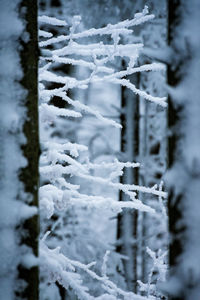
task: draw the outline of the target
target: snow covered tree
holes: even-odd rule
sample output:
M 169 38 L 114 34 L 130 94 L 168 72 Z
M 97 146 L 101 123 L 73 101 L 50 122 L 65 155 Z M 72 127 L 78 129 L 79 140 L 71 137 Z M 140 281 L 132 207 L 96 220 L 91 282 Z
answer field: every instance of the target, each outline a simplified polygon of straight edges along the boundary
M 119 177 L 123 175 L 124 169 L 137 169 L 140 164 L 136 162 L 121 162 L 114 156 L 110 161 L 97 163 L 88 159 L 86 146 L 75 143 L 65 131 L 68 120 L 77 119 L 84 113 L 92 115 L 104 126 L 112 126 L 119 129 L 122 125 L 104 116 L 94 108 L 75 98 L 71 91 L 87 89 L 90 84 L 100 83 L 103 87 L 105 83 L 123 87 L 148 101 L 166 107 L 166 98 L 154 96 L 137 86 L 135 81 L 128 80 L 134 75 L 142 72 L 163 70 L 163 65 L 159 63 L 138 63 L 138 57 L 143 48 L 143 44 L 129 39 L 133 32 L 132 27 L 153 20 L 153 15 L 149 15 L 147 7 L 140 13 L 136 13 L 133 19 L 119 22 L 113 25 L 109 24 L 97 29 L 80 30 L 80 17 L 76 16 L 70 20 L 71 26 L 67 25 L 65 21 L 45 16 L 39 16 L 40 24 L 46 24 L 39 31 L 41 52 L 39 72 L 39 84 L 40 138 L 42 155 L 40 161 L 40 202 L 41 224 L 39 241 L 40 245 L 40 255 L 38 260 L 38 217 L 37 213 L 38 167 L 39 146 L 38 140 L 37 65 L 38 52 L 37 45 L 37 1 L 4 1 L 0 3 L 2 24 L 0 32 L 1 42 L 1 62 L 2 96 L 0 106 L 2 113 L 0 137 L 1 141 L 1 210 L 0 226 L 1 232 L 1 278 L 0 295 L 2 299 L 38 299 L 38 262 L 41 268 L 41 300 L 67 298 L 110 300 L 124 299 L 143 300 L 147 298 L 125 290 L 109 276 L 108 259 L 113 249 L 110 245 L 102 259 L 102 263 L 91 261 L 90 243 L 83 247 L 84 238 L 79 235 L 81 251 L 89 250 L 85 261 L 73 256 L 73 246 L 64 248 L 65 241 L 71 233 L 73 243 L 74 232 L 66 221 L 69 208 L 86 209 L 93 214 L 97 211 L 103 214 L 110 212 L 113 216 L 125 209 L 156 214 L 160 213 L 148 203 L 144 204 L 139 198 L 142 193 L 156 196 L 159 203 L 166 195 L 159 186 L 148 187 L 139 185 L 137 181 L 133 182 L 119 182 Z M 159 277 L 166 272 L 163 266 L 162 253 L 159 257 L 148 248 L 148 253 L 154 262 L 149 275 L 150 280 L 155 269 L 159 269 Z M 88 70 L 78 77 L 61 71 L 68 65 L 77 66 Z M 96 189 L 95 193 L 84 193 L 73 177 L 80 179 L 80 185 L 88 186 L 88 182 L 93 183 Z M 126 201 L 115 201 L 114 197 L 119 191 L 125 195 Z M 108 187 L 113 191 L 109 198 L 101 194 L 104 187 Z M 117 63 L 119 59 L 126 60 L 126 67 L 122 70 L 118 68 Z M 87 278 L 98 283 L 98 288 L 92 291 Z M 150 281 L 144 295 L 152 298 Z M 61 0 L 47 1 L 54 6 L 59 7 Z M 53 26 L 57 26 L 63 30 L 45 31 Z M 57 99 L 66 105 L 57 106 Z M 136 111 L 130 103 L 130 112 Z M 68 290 L 65 295 L 61 286 Z M 133 135 L 131 129 L 128 136 Z M 129 145 L 133 146 L 131 139 Z M 135 240 L 129 241 L 134 244 Z M 134 113 L 136 119 L 138 114 Z
M 133 182 L 148 186 L 159 184 L 166 167 L 166 109 L 157 106 L 153 103 L 146 101 L 140 97 L 134 95 L 126 88 L 122 87 L 122 120 L 123 128 L 121 132 L 122 150 L 126 160 L 127 154 L 130 159 L 142 161 L 142 165 L 138 172 L 125 171 L 121 179 L 122 181 Z M 159 249 L 166 250 L 167 240 L 167 218 L 155 216 L 140 212 L 131 213 L 127 211 L 125 215 L 119 217 L 120 222 L 118 226 L 119 250 L 125 254 L 129 253 L 129 261 L 124 260 L 125 270 L 130 270 L 125 275 L 129 288 L 136 290 L 137 282 L 140 278 L 144 283 L 149 281 L 148 276 L 152 262 L 146 250 L 147 246 L 158 252 Z M 155 19 L 141 27 L 139 25 L 134 32 L 134 39 L 144 42 L 144 55 L 139 58 L 140 62 L 145 63 L 152 63 L 151 53 L 165 45 L 166 27 L 166 4 L 164 0 L 158 3 L 154 1 L 147 1 L 148 5 L 155 14 Z M 165 80 L 165 70 L 163 73 L 155 72 L 152 74 L 148 73 L 134 74 L 134 79 L 132 75 L 131 81 L 135 81 L 137 86 L 144 88 L 151 94 L 163 94 L 163 88 Z M 158 203 L 156 197 L 143 194 L 139 196 L 146 202 L 164 209 L 162 202 Z M 143 5 L 142 0 L 133 4 L 133 9 L 137 9 Z M 148 49 L 152 49 L 149 56 Z M 119 249 L 122 244 L 124 249 Z M 120 219 L 124 219 L 123 223 Z M 134 269 L 131 273 L 131 268 Z M 132 252 L 131 259 L 130 252 Z
M 200 145 L 200 109 L 199 88 L 200 66 L 200 37 L 199 33 L 200 23 L 200 2 L 197 0 L 187 1 L 183 0 L 175 1 L 168 1 L 169 25 L 169 46 L 168 59 L 169 65 L 168 70 L 169 96 L 169 171 L 167 176 L 169 187 L 169 202 L 168 206 L 169 214 L 170 246 L 169 260 L 170 266 L 170 278 L 168 286 L 168 291 L 171 299 L 175 300 L 198 299 L 200 294 L 200 267 L 199 263 L 200 243 L 199 233 L 200 223 L 199 211 L 200 203 L 200 174 L 199 170 L 200 162 L 200 153 L 199 149 Z
M 83 112 L 91 114 L 106 125 L 119 128 L 121 125 L 101 115 L 97 110 L 69 97 L 67 91 L 73 89 L 86 89 L 90 83 L 104 82 L 125 86 L 135 93 L 162 106 L 166 106 L 165 98 L 153 96 L 136 87 L 134 83 L 124 77 L 140 72 L 162 70 L 164 65 L 154 63 L 138 66 L 136 64 L 142 44 L 138 43 L 120 43 L 120 36 L 126 36 L 132 33 L 131 26 L 137 25 L 153 18 L 153 16 L 148 14 L 146 6 L 142 13 L 136 13 L 133 20 L 126 20 L 113 25 L 109 25 L 98 29 L 94 28 L 80 32 L 76 32 L 80 21 L 79 17 L 75 16 L 68 34 L 53 37 L 51 33 L 40 31 L 40 35 L 48 38 L 40 42 L 42 50 L 40 73 L 40 116 L 42 132 L 47 133 L 41 135 L 42 150 L 41 169 L 42 185 L 40 189 L 40 208 L 44 216 L 48 219 L 57 211 L 66 212 L 69 207 L 90 208 L 97 209 L 105 212 L 110 211 L 117 213 L 126 207 L 154 213 L 148 205 L 143 206 L 142 202 L 137 199 L 136 191 L 152 194 L 162 197 L 167 197 L 165 193 L 155 187 L 149 188 L 135 184 L 124 184 L 117 182 L 117 178 L 122 175 L 124 168 L 136 168 L 140 164 L 120 162 L 116 159 L 110 162 L 92 163 L 86 158 L 76 159 L 80 152 L 87 150 L 85 146 L 72 143 L 66 139 L 62 141 L 56 138 L 49 140 L 48 134 L 53 126 L 57 126 L 61 117 L 79 118 Z M 48 228 L 44 226 L 44 230 L 41 234 L 41 269 L 48 282 L 58 282 L 66 288 L 70 286 L 75 294 L 81 299 L 91 299 L 95 296 L 110 299 L 116 299 L 117 295 L 135 299 L 135 293 L 125 292 L 118 288 L 108 277 L 106 269 L 107 253 L 103 261 L 101 276 L 91 270 L 93 263 L 84 264 L 69 257 L 69 253 L 63 253 L 64 249 L 54 246 Z M 100 184 L 125 193 L 128 201 L 117 202 L 110 198 L 92 194 L 84 194 L 76 184 L 68 182 L 68 175 L 81 178 L 85 183 L 89 181 L 95 183 L 95 188 Z M 54 68 L 55 64 L 70 64 L 82 66 L 90 70 L 89 76 L 85 78 L 77 78 L 56 74 Z M 102 289 L 95 295 L 89 294 L 88 289 L 84 286 L 79 273 L 75 272 L 77 268 L 99 282 L 103 282 L 102 288 L 107 293 L 102 295 Z M 50 101 L 55 95 L 70 104 L 72 109 L 58 108 Z M 83 38 L 85 42 L 92 36 L 110 35 L 110 42 L 103 41 L 92 43 L 85 43 L 78 41 Z M 42 16 L 38 18 L 41 23 L 48 23 L 60 26 L 65 26 L 66 22 L 51 18 Z M 126 69 L 119 71 L 116 67 L 116 57 L 126 57 L 128 61 Z M 101 175 L 94 175 L 95 170 L 108 169 L 107 180 Z M 62 85 L 58 88 L 49 89 L 48 82 L 56 82 Z M 65 228 L 62 225 L 62 213 L 57 222 L 61 224 L 60 233 L 65 232 Z M 58 44 L 57 49 L 44 49 L 53 44 Z M 61 44 L 59 49 L 59 44 L 65 41 L 66 45 Z
M 39 233 L 37 208 L 38 206 L 38 171 L 39 149 L 38 126 L 38 90 L 37 77 L 38 67 L 37 20 L 37 1 L 19 1 L 21 0 L 10 1 L 2 0 L 0 3 L 0 15 L 1 23 L 0 36 L 1 42 L 0 49 L 1 69 L 0 73 L 1 79 L 1 100 L 0 104 L 1 118 L 0 124 L 1 130 L 0 134 L 1 144 L 1 171 L 0 194 L 1 199 L 0 204 L 0 229 L 1 227 L 0 256 L 0 299 L 38 299 L 39 295 L 38 280 L 38 233 Z
M 140 98 L 140 132 L 139 137 L 140 145 L 139 158 L 142 163 L 139 174 L 139 183 L 148 186 L 160 183 L 166 170 L 167 160 L 167 109 L 159 107 Z M 138 220 L 139 260 L 139 266 L 141 264 L 140 272 L 142 273 L 140 280 L 147 283 L 149 279 L 148 275 L 152 266 L 152 259 L 146 251 L 146 246 L 157 253 L 161 251 L 166 253 L 168 243 L 166 205 L 166 201 L 162 201 L 158 203 L 156 198 L 145 195 L 141 195 L 143 201 L 157 207 L 160 211 L 159 215 L 155 216 L 139 212 Z M 165 0 L 159 1 L 149 0 L 147 4 L 155 14 L 155 19 L 151 22 L 146 24 L 145 28 L 141 32 L 145 44 L 142 60 L 144 62 L 151 62 L 155 54 L 166 47 L 167 37 L 167 13 Z M 154 74 L 144 73 L 140 75 L 140 85 L 152 94 L 161 95 L 165 93 L 166 70 L 161 73 L 152 73 Z M 156 284 L 156 270 L 152 280 L 152 286 Z M 168 260 L 166 255 L 165 260 Z
M 121 116 L 121 123 L 123 127 L 121 131 L 121 152 L 118 157 L 123 160 L 138 160 L 142 161 L 142 166 L 139 171 L 129 169 L 125 170 L 120 180 L 124 183 L 135 183 L 140 179 L 140 184 L 147 185 L 153 185 L 158 183 L 165 169 L 166 163 L 166 142 L 163 141 L 166 136 L 166 110 L 159 107 L 154 104 L 144 100 L 137 95 L 133 94 L 127 87 L 121 87 L 121 108 L 117 111 Z M 163 235 L 163 226 L 158 226 L 158 219 L 150 216 L 146 218 L 145 214 L 140 213 L 139 228 L 138 230 L 137 212 L 131 212 L 125 211 L 118 216 L 116 249 L 118 253 L 129 256 L 129 260 L 123 260 L 124 268 L 124 276 L 128 285 L 130 290 L 136 289 L 137 279 L 141 278 L 140 263 L 136 256 L 143 255 L 142 264 L 144 266 L 149 254 L 146 253 L 146 246 L 152 244 L 154 248 L 159 248 L 160 243 L 155 241 L 156 238 Z M 112 1 L 96 1 L 93 4 L 91 0 L 85 1 L 77 1 L 72 2 L 76 5 L 72 8 L 81 14 L 83 21 L 87 26 L 97 26 L 112 22 L 111 23 L 132 17 L 136 12 L 141 11 L 146 3 L 145 1 Z M 155 19 L 142 26 L 138 26 L 134 28 L 134 34 L 128 38 L 133 41 L 144 42 L 145 47 L 158 48 L 163 42 L 163 32 L 166 32 L 166 25 L 163 11 L 166 11 L 165 6 L 165 1 L 147 1 L 147 4 L 155 15 Z M 136 86 L 140 86 L 152 94 L 163 93 L 162 88 L 162 83 L 165 77 L 165 73 L 161 74 L 156 72 L 153 74 L 142 73 L 141 76 L 137 73 L 125 78 L 135 82 Z M 151 63 L 152 59 L 146 56 L 139 59 L 142 62 Z M 150 243 L 149 238 L 156 230 L 154 242 Z M 125 201 L 126 196 L 120 191 L 119 199 Z M 143 236 L 146 229 L 149 228 L 148 224 L 152 224 L 147 235 Z M 152 197 L 151 200 L 157 206 L 157 199 Z M 126 59 L 124 59 L 122 65 L 126 68 Z M 98 136 L 105 134 L 102 130 Z M 167 243 L 166 235 L 164 236 L 165 244 Z M 145 201 L 149 201 L 149 196 L 147 196 Z M 98 16 L 93 12 L 98 11 Z M 121 57 L 118 64 L 121 65 Z M 147 223 L 143 227 L 142 223 Z M 142 267 L 144 273 L 145 267 Z M 137 278 L 137 272 L 140 277 Z M 135 250 L 140 247 L 139 251 Z M 139 240 L 143 240 L 142 244 Z M 102 93 L 102 100 L 104 98 Z

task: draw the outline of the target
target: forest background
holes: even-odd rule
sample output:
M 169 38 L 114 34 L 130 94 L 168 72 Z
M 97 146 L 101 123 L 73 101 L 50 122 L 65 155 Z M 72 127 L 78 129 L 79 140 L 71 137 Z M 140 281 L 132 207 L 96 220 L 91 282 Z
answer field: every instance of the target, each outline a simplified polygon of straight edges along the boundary
M 198 52 L 199 40 L 195 33 L 198 26 L 199 2 L 194 0 L 190 7 L 186 1 L 158 1 L 135 1 L 134 7 L 132 1 L 96 1 L 93 5 L 88 1 L 41 1 L 38 6 L 36 1 L 17 1 L 9 2 L 1 0 L 1 62 L 2 66 L 1 135 L 1 285 L 0 294 L 3 299 L 112 299 L 199 299 L 199 239 L 198 235 L 199 143 L 198 92 L 199 56 Z M 38 185 L 40 185 L 40 222 L 38 216 Z M 169 194 L 167 205 L 167 194 L 164 190 L 163 177 Z M 39 102 L 36 101 L 39 81 Z M 166 99 L 167 92 L 169 96 L 168 109 Z M 40 52 L 38 50 L 38 32 Z

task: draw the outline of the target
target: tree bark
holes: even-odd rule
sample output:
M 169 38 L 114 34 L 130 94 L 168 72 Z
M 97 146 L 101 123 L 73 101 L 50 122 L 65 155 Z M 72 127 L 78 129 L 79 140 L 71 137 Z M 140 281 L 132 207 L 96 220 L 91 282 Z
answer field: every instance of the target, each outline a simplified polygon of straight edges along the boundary
M 22 147 L 23 156 L 27 159 L 27 166 L 21 169 L 19 177 L 24 186 L 25 193 L 30 196 L 29 200 L 27 199 L 24 201 L 29 205 L 38 207 L 38 186 L 39 176 L 38 172 L 39 154 L 39 139 L 38 116 L 38 49 L 37 36 L 38 32 L 37 23 L 37 0 L 23 0 L 20 6 L 20 16 L 26 22 L 26 26 L 25 30 L 28 35 L 28 41 L 21 39 L 22 49 L 20 53 L 22 70 L 24 74 L 21 83 L 22 87 L 27 91 L 27 95 L 24 101 L 24 105 L 26 108 L 26 119 L 23 128 L 23 132 L 26 138 L 26 143 Z M 35 300 L 39 298 L 39 283 L 38 266 L 35 266 L 28 268 L 23 265 L 19 265 L 19 278 L 25 281 L 27 285 L 26 287 L 20 296 L 25 299 L 33 299 Z M 24 221 L 21 229 L 26 232 L 25 237 L 22 233 L 20 243 L 32 249 L 33 254 L 38 258 L 38 246 L 39 222 L 38 213 L 30 218 Z
M 137 292 L 137 222 L 138 214 L 137 210 L 132 212 L 124 210 L 124 212 L 118 215 L 118 224 L 117 237 L 119 244 L 116 251 L 126 256 L 130 259 L 124 261 L 125 278 L 126 280 L 128 289 Z M 124 87 L 122 87 L 121 98 L 121 107 L 122 111 L 121 116 L 121 123 L 123 127 L 121 134 L 121 150 L 123 157 L 124 161 L 137 161 L 139 142 L 139 107 L 138 96 L 133 94 Z M 120 182 L 124 184 L 138 184 L 138 169 L 126 169 L 121 177 Z M 138 82 L 139 80 L 138 75 L 133 75 L 131 79 L 132 82 L 138 86 Z M 119 197 L 119 201 L 126 201 L 128 200 L 127 196 L 120 192 Z M 125 67 L 125 63 L 123 60 L 123 67 Z

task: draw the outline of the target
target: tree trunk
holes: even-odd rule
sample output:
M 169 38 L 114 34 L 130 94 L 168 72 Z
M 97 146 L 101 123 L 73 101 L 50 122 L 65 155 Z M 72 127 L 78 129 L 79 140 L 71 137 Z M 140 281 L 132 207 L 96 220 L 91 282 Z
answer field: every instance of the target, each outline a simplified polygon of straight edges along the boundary
M 170 90 L 168 119 L 170 131 L 169 142 L 169 153 L 168 157 L 169 163 L 168 181 L 169 187 L 169 198 L 168 203 L 169 217 L 170 245 L 169 257 L 170 269 L 170 278 L 168 288 L 170 299 L 177 300 L 186 300 L 198 299 L 200 294 L 200 268 L 199 264 L 200 242 L 199 235 L 200 221 L 199 212 L 200 202 L 199 198 L 200 192 L 200 173 L 199 169 L 200 163 L 200 108 L 199 89 L 200 67 L 200 38 L 198 33 L 200 26 L 200 2 L 197 0 L 187 1 L 183 0 L 175 1 L 175 0 L 168 2 L 168 16 L 169 20 L 168 37 L 169 45 L 172 51 L 171 62 L 168 68 L 168 84 L 174 88 Z
M 1 121 L 1 136 L 2 144 L 1 159 L 2 163 L 1 176 L 1 234 L 1 269 L 0 298 L 9 300 L 17 297 L 21 299 L 32 299 L 37 300 L 39 297 L 38 259 L 38 235 L 39 231 L 37 210 L 38 206 L 38 170 L 39 150 L 38 127 L 38 92 L 37 77 L 38 64 L 37 25 L 37 0 L 11 1 L 2 0 L 0 4 L 1 12 L 1 19 L 5 23 L 0 33 L 1 37 L 1 81 L 2 85 L 1 92 L 1 111 L 3 117 Z
M 137 288 L 137 220 L 138 214 L 137 210 L 132 212 L 124 210 L 125 211 L 118 216 L 118 228 L 117 237 L 119 244 L 117 248 L 117 252 L 127 256 L 129 260 L 124 260 L 125 279 L 126 279 L 128 289 L 136 292 Z M 128 161 L 137 161 L 139 140 L 139 127 L 138 96 L 133 94 L 124 87 L 122 87 L 121 102 L 121 107 L 122 111 L 121 116 L 121 123 L 123 127 L 121 134 L 121 149 L 123 156 L 123 160 Z M 120 182 L 124 184 L 138 184 L 138 169 L 127 169 L 121 177 Z M 126 195 L 120 192 L 119 199 L 121 201 L 125 201 L 129 200 Z M 134 84 L 138 85 L 138 75 L 133 75 L 131 80 Z M 125 68 L 125 63 L 123 60 L 123 64 Z

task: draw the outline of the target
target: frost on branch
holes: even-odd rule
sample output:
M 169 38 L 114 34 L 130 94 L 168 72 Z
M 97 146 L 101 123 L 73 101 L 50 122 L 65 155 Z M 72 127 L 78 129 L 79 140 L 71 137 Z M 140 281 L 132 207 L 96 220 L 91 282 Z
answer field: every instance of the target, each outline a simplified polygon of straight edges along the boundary
M 50 249 L 46 246 L 45 241 L 46 236 L 47 238 L 48 232 L 44 239 L 41 241 L 40 252 L 41 269 L 48 277 L 49 282 L 58 282 L 67 289 L 70 287 L 72 288 L 77 296 L 81 300 L 96 299 L 103 300 L 101 299 L 109 300 L 107 299 L 115 300 L 119 299 L 136 300 L 143 300 L 148 299 L 130 292 L 126 292 L 117 287 L 117 285 L 110 281 L 106 274 L 106 265 L 108 257 L 109 252 L 108 251 L 104 257 L 102 267 L 102 275 L 99 275 L 92 270 L 92 268 L 95 264 L 95 262 L 86 265 L 68 258 L 61 253 L 59 247 L 54 249 Z M 93 280 L 98 281 L 105 293 L 98 297 L 91 296 L 89 292 L 87 287 L 83 285 L 83 282 L 80 275 L 75 271 L 80 271 L 80 270 L 88 274 Z
M 148 276 L 148 281 L 145 285 L 143 282 L 139 281 L 138 282 L 140 289 L 141 292 L 145 292 L 148 298 L 153 299 L 159 299 L 163 296 L 162 293 L 158 293 L 157 283 L 164 282 L 165 282 L 166 279 L 167 267 L 166 259 L 167 255 L 167 251 L 163 253 L 162 254 L 160 249 L 157 254 L 156 253 L 147 247 L 146 251 L 151 258 L 152 260 L 152 266 L 150 272 Z M 157 277 L 153 276 L 154 273 L 158 273 Z
M 155 210 L 138 199 L 138 193 L 145 193 L 155 195 L 162 198 L 166 198 L 167 194 L 155 186 L 149 187 L 119 183 L 118 179 L 123 173 L 124 168 L 138 168 L 140 163 L 114 161 L 97 164 L 90 162 L 86 157 L 82 158 L 81 152 L 87 152 L 87 147 L 73 143 L 67 136 L 59 137 L 53 133 L 66 125 L 67 120 L 78 119 L 84 114 L 90 114 L 94 116 L 105 125 L 121 128 L 121 124 L 104 116 L 100 112 L 89 106 L 73 99 L 71 93 L 75 89 L 87 89 L 90 83 L 112 83 L 118 85 L 125 86 L 148 101 L 153 102 L 164 107 L 166 106 L 166 98 L 153 96 L 138 88 L 125 77 L 137 72 L 159 71 L 164 69 L 163 64 L 154 63 L 137 66 L 138 58 L 143 45 L 139 43 L 122 44 L 121 41 L 134 32 L 131 28 L 152 19 L 154 15 L 149 15 L 146 7 L 142 13 L 136 14 L 134 19 L 122 21 L 114 25 L 110 24 L 102 28 L 86 30 L 81 32 L 76 32 L 81 19 L 76 16 L 70 29 L 69 34 L 56 37 L 46 31 L 39 31 L 40 36 L 44 39 L 40 42 L 41 54 L 39 75 L 40 85 L 40 118 L 42 154 L 40 164 L 41 183 L 40 192 L 40 207 L 43 217 L 49 219 L 56 213 L 65 212 L 71 207 L 77 207 L 90 208 L 118 213 L 125 209 L 135 209 L 146 212 L 156 214 Z M 106 294 L 103 294 L 95 299 L 147 299 L 141 296 L 126 292 L 117 287 L 106 275 L 107 253 L 104 258 L 101 277 L 91 270 L 92 265 L 84 265 L 77 261 L 73 261 L 63 255 L 59 249 L 50 249 L 42 239 L 41 244 L 41 259 L 42 269 L 49 274 L 49 280 L 53 282 L 58 282 L 67 289 L 70 286 L 79 299 L 93 299 L 76 270 L 80 269 L 99 282 Z M 68 180 L 72 177 L 81 178 L 86 182 L 110 187 L 114 190 L 121 191 L 129 197 L 128 201 L 118 202 L 111 198 L 84 194 L 80 191 L 79 186 Z M 86 69 L 89 75 L 85 78 L 79 78 L 64 75 L 60 72 L 55 71 L 59 65 L 68 65 L 79 66 Z M 102 40 L 98 43 L 83 44 L 87 38 L 109 35 L 112 42 L 109 44 Z M 39 21 L 52 25 L 65 26 L 64 21 L 42 16 Z M 109 173 L 108 179 L 94 175 L 94 171 L 105 168 Z M 118 70 L 117 61 L 122 58 L 128 61 L 127 70 Z M 66 104 L 64 108 L 58 107 L 53 104 L 54 96 Z M 52 82 L 56 86 L 49 88 Z M 62 222 L 62 218 L 58 218 L 58 222 Z

